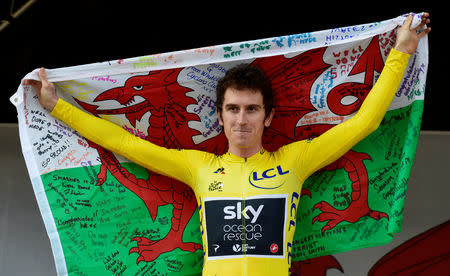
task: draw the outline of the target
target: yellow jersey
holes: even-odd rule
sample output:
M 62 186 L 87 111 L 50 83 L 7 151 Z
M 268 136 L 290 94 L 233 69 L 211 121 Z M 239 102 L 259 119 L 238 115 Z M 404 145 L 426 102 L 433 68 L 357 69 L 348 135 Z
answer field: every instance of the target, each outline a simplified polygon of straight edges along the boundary
M 195 192 L 199 208 L 204 255 L 203 275 L 288 275 L 292 261 L 292 245 L 296 224 L 296 217 L 302 184 L 312 173 L 338 159 L 362 139 L 377 129 L 390 105 L 400 83 L 410 55 L 392 49 L 387 59 L 382 73 L 358 112 L 350 119 L 332 128 L 315 139 L 298 141 L 282 147 L 275 152 L 269 152 L 263 149 L 249 158 L 244 158 L 228 153 L 218 156 L 210 153 L 188 149 L 178 150 L 160 147 L 133 135 L 119 126 L 84 112 L 60 99 L 51 114 L 68 124 L 86 138 L 154 172 L 174 178 L 189 185 Z

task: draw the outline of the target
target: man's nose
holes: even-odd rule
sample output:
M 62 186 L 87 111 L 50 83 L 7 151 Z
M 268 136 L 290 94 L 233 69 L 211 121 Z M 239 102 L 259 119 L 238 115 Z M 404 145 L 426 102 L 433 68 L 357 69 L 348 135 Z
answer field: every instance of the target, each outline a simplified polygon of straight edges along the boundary
M 245 112 L 246 111 L 241 111 L 238 113 L 237 122 L 240 125 L 245 125 L 247 122 L 247 118 Z

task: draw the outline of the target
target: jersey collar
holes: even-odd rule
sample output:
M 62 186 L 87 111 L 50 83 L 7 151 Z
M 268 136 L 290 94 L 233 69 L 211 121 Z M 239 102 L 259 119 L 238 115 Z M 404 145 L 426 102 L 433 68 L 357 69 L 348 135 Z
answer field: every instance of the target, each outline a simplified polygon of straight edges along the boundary
M 262 159 L 267 153 L 267 152 L 263 147 L 260 151 L 253 155 L 249 157 L 245 158 L 235 155 L 229 152 L 225 153 L 223 156 L 225 160 L 233 162 L 241 162 L 241 163 L 257 161 Z

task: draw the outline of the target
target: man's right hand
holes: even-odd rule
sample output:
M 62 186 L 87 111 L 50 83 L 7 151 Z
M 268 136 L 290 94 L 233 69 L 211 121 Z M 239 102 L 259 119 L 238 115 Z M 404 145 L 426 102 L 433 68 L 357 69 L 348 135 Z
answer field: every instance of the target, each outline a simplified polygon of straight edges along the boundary
M 43 107 L 51 112 L 56 105 L 59 98 L 56 93 L 56 90 L 54 84 L 48 81 L 44 67 L 39 70 L 39 76 L 41 81 L 31 80 L 28 79 L 23 82 L 24 85 L 32 85 L 36 89 L 40 103 Z
M 412 29 L 410 28 L 413 20 L 413 15 L 410 14 L 406 19 L 403 25 L 398 29 L 397 34 L 396 42 L 394 48 L 399 51 L 405 53 L 410 54 L 414 54 L 417 48 L 420 39 L 431 31 L 430 27 L 423 29 L 425 25 L 430 23 L 429 14 L 425 12 L 423 14 L 421 23 L 417 27 Z

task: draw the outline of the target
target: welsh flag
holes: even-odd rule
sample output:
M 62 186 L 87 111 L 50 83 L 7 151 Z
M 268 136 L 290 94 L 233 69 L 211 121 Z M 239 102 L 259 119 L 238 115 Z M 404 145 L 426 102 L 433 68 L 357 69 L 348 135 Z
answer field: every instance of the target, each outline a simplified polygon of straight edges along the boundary
M 133 134 L 156 144 L 170 148 L 190 148 L 221 154 L 226 151 L 226 140 L 216 118 L 215 97 L 216 84 L 229 68 L 241 63 L 251 63 L 261 67 L 271 79 L 275 92 L 275 118 L 263 137 L 264 147 L 272 152 L 287 143 L 317 136 L 354 115 L 378 78 L 395 40 L 397 27 L 402 24 L 406 15 L 386 21 L 320 31 L 138 57 L 78 66 L 47 70 L 49 81 L 54 82 L 60 97 L 85 111 L 119 125 Z M 17 106 L 21 144 L 32 185 L 50 239 L 58 275 L 200 275 L 202 270 L 203 250 L 190 252 L 183 249 L 185 243 L 195 243 L 202 247 L 197 203 L 191 189 L 187 185 L 151 172 L 85 139 L 67 125 L 53 117 L 41 107 L 32 86 L 20 86 L 10 100 Z M 335 253 L 389 243 L 401 229 L 406 188 L 417 145 L 423 108 L 428 58 L 427 37 L 420 41 L 417 52 L 412 56 L 394 100 L 379 129 L 358 144 L 337 161 L 311 176 L 304 185 L 297 215 L 297 226 L 293 249 L 294 266 L 303 260 Z M 23 78 L 39 80 L 36 70 Z M 421 13 L 414 16 L 413 26 L 419 25 Z

